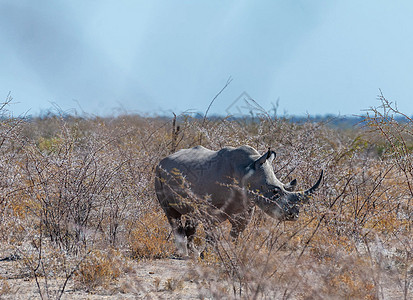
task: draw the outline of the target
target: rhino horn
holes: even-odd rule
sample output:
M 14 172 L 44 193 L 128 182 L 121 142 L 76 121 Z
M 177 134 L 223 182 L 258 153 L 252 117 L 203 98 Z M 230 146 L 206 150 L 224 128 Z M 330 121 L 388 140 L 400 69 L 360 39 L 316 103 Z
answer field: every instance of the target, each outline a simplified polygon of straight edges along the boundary
M 295 179 L 293 180 L 289 183 L 284 185 L 284 189 L 285 189 L 290 192 L 294 191 L 296 187 L 297 183 L 297 180 Z
M 271 149 L 269 146 L 268 151 L 266 154 L 268 155 L 266 155 L 266 159 L 269 159 L 272 153 Z
M 322 169 L 320 176 L 318 180 L 312 187 L 305 191 L 304 192 L 303 194 L 308 197 L 306 197 L 307 199 L 311 194 L 315 192 L 315 191 L 319 186 L 321 182 L 323 175 L 323 171 Z

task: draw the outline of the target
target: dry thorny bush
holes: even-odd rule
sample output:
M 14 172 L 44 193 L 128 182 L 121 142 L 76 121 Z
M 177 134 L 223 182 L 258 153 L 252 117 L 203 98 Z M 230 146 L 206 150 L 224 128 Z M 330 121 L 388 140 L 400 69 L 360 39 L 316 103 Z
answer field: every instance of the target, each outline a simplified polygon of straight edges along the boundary
M 128 261 L 143 258 L 154 259 L 175 256 L 175 250 L 169 226 L 157 203 L 153 187 L 154 168 L 161 158 L 176 150 L 201 144 L 212 149 L 247 144 L 263 152 L 270 146 L 278 152 L 274 168 L 277 177 L 286 182 L 296 177 L 302 189 L 314 182 L 320 169 L 324 169 L 323 185 L 310 204 L 304 207 L 297 222 L 281 222 L 268 218 L 258 209 L 245 232 L 235 242 L 229 238 L 227 222 L 214 229 L 217 243 L 193 271 L 192 278 L 212 297 L 325 299 L 330 298 L 383 299 L 390 293 L 406 299 L 412 294 L 413 268 L 412 264 L 413 178 L 413 121 L 381 96 L 382 106 L 369 110 L 361 125 L 348 130 L 332 129 L 328 124 L 307 122 L 301 124 L 270 116 L 264 112 L 248 119 L 197 119 L 186 115 L 172 121 L 167 119 L 124 116 L 113 118 L 82 118 L 56 115 L 28 120 L 16 119 L 5 115 L 0 123 L 1 144 L 0 176 L 0 243 L 19 260 L 22 274 L 34 278 L 42 298 L 61 297 L 69 280 L 74 280 L 77 288 L 88 290 L 107 285 L 128 270 Z M 59 278 L 61 283 L 58 290 L 50 291 L 48 280 Z M 201 225 L 196 242 L 202 248 L 204 234 Z M 0 293 L 8 293 L 4 284 Z

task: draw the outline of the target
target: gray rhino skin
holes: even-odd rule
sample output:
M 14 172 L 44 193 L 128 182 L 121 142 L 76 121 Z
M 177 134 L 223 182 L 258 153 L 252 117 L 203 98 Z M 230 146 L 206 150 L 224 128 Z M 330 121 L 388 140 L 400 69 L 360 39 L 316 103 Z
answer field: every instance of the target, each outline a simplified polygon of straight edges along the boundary
M 322 180 L 323 171 L 314 186 L 306 191 L 294 192 L 296 180 L 285 185 L 276 178 L 271 164 L 277 154 L 269 149 L 262 157 L 254 148 L 247 146 L 241 146 L 237 148 L 227 147 L 217 151 L 213 151 L 201 146 L 188 149 L 182 149 L 160 161 L 156 169 L 155 188 L 159 202 L 166 215 L 174 233 L 177 246 L 182 252 L 184 256 L 188 256 L 188 250 L 195 251 L 192 243 L 198 222 L 201 218 L 206 226 L 213 225 L 228 219 L 232 225 L 231 236 L 235 238 L 244 230 L 250 221 L 256 205 L 270 216 L 279 220 L 294 220 L 298 218 L 300 204 L 307 202 Z M 189 215 L 183 227 L 181 220 L 181 215 Z M 185 246 L 185 237 L 188 241 Z

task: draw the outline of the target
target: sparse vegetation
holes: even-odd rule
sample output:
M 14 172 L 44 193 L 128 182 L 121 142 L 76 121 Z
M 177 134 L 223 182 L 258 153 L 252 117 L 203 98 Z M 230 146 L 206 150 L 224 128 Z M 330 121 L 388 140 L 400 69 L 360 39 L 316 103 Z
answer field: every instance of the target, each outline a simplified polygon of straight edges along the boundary
M 262 111 L 245 120 L 228 118 L 198 119 L 185 115 L 173 120 L 135 116 L 121 116 L 114 118 L 80 118 L 56 115 L 26 120 L 12 118 L 6 112 L 9 97 L 2 109 L 3 117 L 0 123 L 0 287 L 0 297 L 11 297 L 18 292 L 13 286 L 15 278 L 28 278 L 41 299 L 69 298 L 66 287 L 87 293 L 101 289 L 116 290 L 113 286 L 128 275 L 125 292 L 140 296 L 156 297 L 156 292 L 185 293 L 185 286 L 189 283 L 197 287 L 192 297 L 266 299 L 386 299 L 390 296 L 400 299 L 411 299 L 413 292 L 413 121 L 381 95 L 381 106 L 369 110 L 360 125 L 345 130 L 320 122 L 295 123 L 285 119 L 273 117 Z M 277 176 L 286 183 L 297 177 L 300 187 L 310 186 L 323 168 L 325 176 L 323 182 L 312 202 L 304 207 L 297 222 L 281 222 L 268 218 L 257 209 L 251 223 L 235 243 L 229 236 L 229 226 L 226 222 L 214 230 L 218 238 L 217 246 L 207 252 L 204 259 L 188 263 L 188 274 L 162 278 L 157 273 L 147 289 L 134 274 L 141 260 L 157 262 L 177 255 L 168 223 L 157 202 L 153 186 L 154 168 L 160 159 L 177 149 L 195 146 L 200 142 L 210 149 L 248 144 L 263 152 L 270 146 L 278 153 L 274 168 Z M 201 228 L 195 242 L 201 248 L 204 235 Z M 5 262 L 13 266 L 13 272 L 2 272 Z

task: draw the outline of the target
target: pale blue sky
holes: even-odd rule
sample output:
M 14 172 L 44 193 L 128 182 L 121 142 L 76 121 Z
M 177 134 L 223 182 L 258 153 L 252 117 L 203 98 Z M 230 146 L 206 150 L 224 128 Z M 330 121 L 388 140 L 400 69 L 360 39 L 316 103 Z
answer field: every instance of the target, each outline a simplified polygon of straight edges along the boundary
M 0 0 L 0 96 L 4 100 L 10 90 L 15 102 L 10 108 L 15 115 L 24 113 L 35 114 L 48 109 L 55 103 L 64 110 L 81 109 L 90 114 L 112 114 L 118 109 L 131 113 L 171 114 L 189 110 L 204 112 L 214 96 L 224 85 L 230 76 L 234 79 L 212 106 L 210 114 L 225 114 L 227 107 L 244 91 L 267 110 L 279 99 L 279 112 L 294 115 L 340 114 L 344 115 L 361 114 L 363 110 L 380 103 L 375 99 L 381 88 L 386 97 L 393 101 L 407 114 L 413 113 L 413 1 L 331 1 L 299 1 L 136 1 L 74 0 L 66 1 Z

